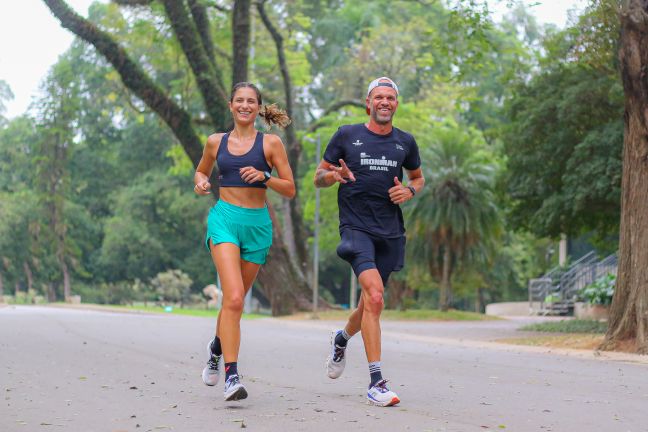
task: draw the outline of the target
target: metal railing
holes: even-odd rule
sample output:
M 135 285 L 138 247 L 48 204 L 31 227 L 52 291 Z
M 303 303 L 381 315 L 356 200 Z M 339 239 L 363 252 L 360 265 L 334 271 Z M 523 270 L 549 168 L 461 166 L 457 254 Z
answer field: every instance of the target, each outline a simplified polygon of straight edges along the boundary
M 548 272 L 542 277 L 531 279 L 528 286 L 530 314 L 565 314 L 571 311 L 579 291 L 599 278 L 609 273 L 617 274 L 618 258 L 616 253 L 599 261 L 595 253 L 590 252 L 565 268 L 556 267 Z M 552 301 L 546 301 L 549 297 Z

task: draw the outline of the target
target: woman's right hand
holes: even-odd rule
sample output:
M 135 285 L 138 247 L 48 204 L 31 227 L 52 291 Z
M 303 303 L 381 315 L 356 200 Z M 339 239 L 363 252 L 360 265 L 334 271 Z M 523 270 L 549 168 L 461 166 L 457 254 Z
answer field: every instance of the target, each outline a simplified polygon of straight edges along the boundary
M 207 181 L 202 181 L 204 182 L 200 182 L 194 186 L 194 191 L 199 195 L 209 195 L 211 192 L 211 184 Z

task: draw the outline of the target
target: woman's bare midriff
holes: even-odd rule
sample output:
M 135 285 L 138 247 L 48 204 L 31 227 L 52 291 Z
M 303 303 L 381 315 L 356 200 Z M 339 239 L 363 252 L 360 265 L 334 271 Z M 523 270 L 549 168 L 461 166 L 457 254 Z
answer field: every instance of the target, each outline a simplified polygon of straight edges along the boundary
M 259 188 L 237 187 L 220 187 L 220 199 L 236 206 L 247 208 L 262 208 L 266 206 L 266 189 Z

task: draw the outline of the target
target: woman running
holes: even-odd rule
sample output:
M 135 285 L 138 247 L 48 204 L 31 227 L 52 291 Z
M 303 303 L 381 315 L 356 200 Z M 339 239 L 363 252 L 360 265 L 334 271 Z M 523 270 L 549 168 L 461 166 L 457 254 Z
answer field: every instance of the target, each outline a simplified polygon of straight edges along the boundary
M 209 195 L 211 187 L 209 177 L 216 162 L 219 172 L 220 198 L 208 215 L 205 243 L 210 252 L 220 278 L 223 295 L 222 306 L 218 316 L 215 338 L 208 343 L 208 362 L 202 373 L 203 382 L 211 387 L 217 384 L 221 371 L 221 362 L 224 361 L 225 377 L 224 397 L 226 401 L 245 399 L 248 393 L 240 381 L 237 369 L 237 362 L 240 344 L 240 323 L 245 297 L 252 285 L 272 243 L 272 224 L 266 203 L 266 188 L 271 188 L 283 196 L 293 198 L 295 194 L 295 184 L 284 146 L 279 136 L 261 133 L 255 127 L 255 120 L 259 114 L 268 126 L 274 124 L 283 128 L 291 122 L 286 113 L 275 105 L 262 105 L 262 97 L 258 88 L 251 83 L 243 82 L 233 85 L 229 105 L 234 122 L 234 129 L 228 133 L 217 133 L 209 136 L 194 177 L 194 191 L 200 195 Z M 270 175 L 275 168 L 278 176 Z

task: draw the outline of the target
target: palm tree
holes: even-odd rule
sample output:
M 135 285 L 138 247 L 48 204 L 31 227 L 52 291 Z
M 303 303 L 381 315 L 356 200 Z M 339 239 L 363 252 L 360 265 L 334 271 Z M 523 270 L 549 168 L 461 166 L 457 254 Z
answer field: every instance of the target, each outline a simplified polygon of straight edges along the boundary
M 453 271 L 459 266 L 476 258 L 483 259 L 492 250 L 494 242 L 502 230 L 502 220 L 495 199 L 494 188 L 498 164 L 487 148 L 478 132 L 462 129 L 456 124 L 448 123 L 435 130 L 431 147 L 423 151 L 424 171 L 426 186 L 412 203 L 408 213 L 408 230 L 415 261 L 426 263 L 432 276 L 440 280 L 440 294 L 439 303 L 441 310 L 447 311 L 451 300 L 451 279 Z

